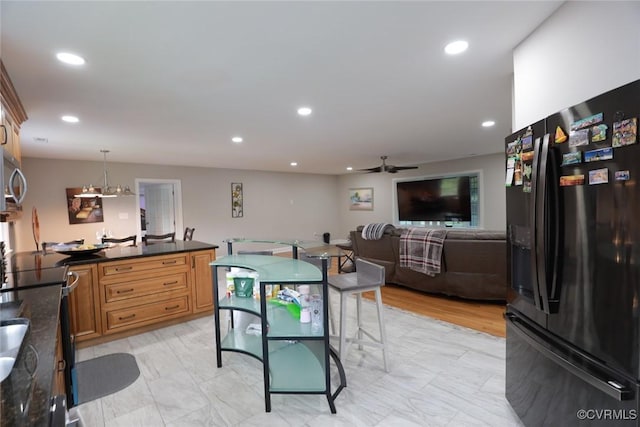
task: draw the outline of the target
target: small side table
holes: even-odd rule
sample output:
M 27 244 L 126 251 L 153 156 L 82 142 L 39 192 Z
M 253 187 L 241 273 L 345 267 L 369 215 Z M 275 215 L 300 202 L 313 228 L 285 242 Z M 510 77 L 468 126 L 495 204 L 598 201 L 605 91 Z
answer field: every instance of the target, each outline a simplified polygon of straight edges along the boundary
M 341 250 L 341 256 L 338 257 L 338 273 L 348 273 L 356 271 L 352 243 L 350 242 L 343 244 L 336 244 L 335 246 Z

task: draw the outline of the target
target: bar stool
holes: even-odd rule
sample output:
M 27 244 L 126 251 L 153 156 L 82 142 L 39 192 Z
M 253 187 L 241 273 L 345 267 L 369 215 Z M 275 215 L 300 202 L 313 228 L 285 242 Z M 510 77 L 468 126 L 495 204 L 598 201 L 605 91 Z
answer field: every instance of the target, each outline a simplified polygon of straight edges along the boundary
M 383 353 L 384 369 L 389 373 L 387 355 L 387 342 L 384 322 L 381 289 L 385 284 L 385 271 L 384 267 L 356 257 L 355 264 L 357 272 L 333 275 L 328 278 L 329 287 L 340 294 L 340 327 L 338 352 L 340 359 L 344 363 L 348 350 L 347 344 L 356 343 L 362 351 L 362 345 L 367 345 L 381 348 Z M 361 313 L 361 305 L 362 293 L 368 291 L 375 291 L 379 329 L 379 339 L 363 328 Z M 346 337 L 347 298 L 354 293 L 356 297 L 356 309 L 357 329 L 355 334 L 352 338 Z M 330 312 L 331 327 L 335 334 L 334 317 Z M 365 336 L 369 338 L 365 341 Z

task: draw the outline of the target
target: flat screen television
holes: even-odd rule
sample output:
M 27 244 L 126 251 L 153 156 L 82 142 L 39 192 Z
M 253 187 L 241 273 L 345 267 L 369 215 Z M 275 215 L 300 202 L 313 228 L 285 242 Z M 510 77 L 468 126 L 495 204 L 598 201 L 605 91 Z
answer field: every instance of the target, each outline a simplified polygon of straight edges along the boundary
M 396 182 L 396 188 L 398 215 L 399 221 L 457 221 L 464 222 L 471 221 L 471 199 L 470 176 L 456 176 L 452 177 L 427 178 L 416 180 Z

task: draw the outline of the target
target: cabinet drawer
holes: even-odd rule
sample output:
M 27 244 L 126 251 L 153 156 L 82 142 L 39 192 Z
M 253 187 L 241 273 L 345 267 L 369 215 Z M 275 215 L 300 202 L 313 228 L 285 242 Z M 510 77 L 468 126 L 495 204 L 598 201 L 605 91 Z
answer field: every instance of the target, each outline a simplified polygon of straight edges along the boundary
M 166 291 L 184 289 L 188 288 L 187 272 L 146 279 L 129 281 L 125 283 L 108 284 L 104 285 L 105 299 L 105 303 L 113 302 Z
M 188 265 L 188 253 L 165 256 L 152 257 L 140 260 L 131 260 L 103 263 L 99 264 L 100 270 L 100 278 L 101 282 L 107 281 L 112 282 L 123 280 L 128 276 L 141 275 L 141 273 L 145 273 L 149 274 L 155 271 L 162 274 L 160 270 L 175 267 L 183 267 L 186 269 Z
M 134 307 L 110 311 L 106 312 L 107 328 L 107 332 L 111 332 L 115 329 L 123 328 L 129 325 L 140 326 L 145 323 L 154 323 L 153 320 L 158 319 L 169 319 L 174 317 L 178 317 L 189 311 L 188 296 L 183 296 L 168 300 Z

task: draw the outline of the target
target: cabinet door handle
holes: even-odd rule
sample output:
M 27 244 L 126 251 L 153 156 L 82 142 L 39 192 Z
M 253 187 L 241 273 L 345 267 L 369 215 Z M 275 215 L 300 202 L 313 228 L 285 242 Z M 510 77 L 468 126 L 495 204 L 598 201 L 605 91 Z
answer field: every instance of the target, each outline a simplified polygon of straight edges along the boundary
M 169 307 L 165 307 L 165 309 L 166 311 L 173 310 L 181 307 L 179 306 L 181 305 L 177 304 L 176 305 Z
M 66 366 L 66 361 L 64 360 L 59 360 L 57 364 L 57 371 L 60 372 L 65 370 Z
M 134 291 L 134 289 L 132 288 L 129 289 L 119 290 L 116 291 L 117 294 L 125 293 L 129 293 Z
M 167 260 L 162 262 L 163 265 L 167 265 L 176 264 L 177 262 L 177 260 L 173 259 L 175 260 Z
M 127 271 L 132 270 L 133 267 L 131 266 L 127 266 L 125 267 L 117 267 L 114 269 L 118 272 L 123 271 Z
M 7 144 L 8 140 L 8 136 L 7 129 L 5 125 L 0 125 L 2 128 L 3 136 L 1 141 L 1 145 L 3 145 Z
M 178 281 L 176 280 L 169 282 L 164 282 L 163 284 L 164 286 L 168 286 L 173 285 L 178 283 Z
M 127 316 L 121 317 L 119 317 L 119 320 L 127 320 L 135 318 L 135 314 L 132 314 Z

